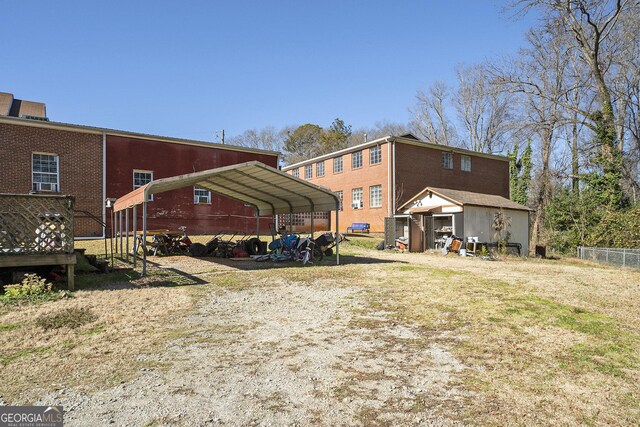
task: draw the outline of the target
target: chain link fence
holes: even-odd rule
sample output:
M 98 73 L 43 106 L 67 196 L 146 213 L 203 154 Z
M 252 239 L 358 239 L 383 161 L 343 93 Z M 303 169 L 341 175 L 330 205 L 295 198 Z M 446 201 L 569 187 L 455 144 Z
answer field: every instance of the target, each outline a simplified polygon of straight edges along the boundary
M 602 263 L 638 269 L 640 269 L 640 249 L 618 248 L 605 248 L 583 247 L 578 247 L 578 256 L 580 259 Z

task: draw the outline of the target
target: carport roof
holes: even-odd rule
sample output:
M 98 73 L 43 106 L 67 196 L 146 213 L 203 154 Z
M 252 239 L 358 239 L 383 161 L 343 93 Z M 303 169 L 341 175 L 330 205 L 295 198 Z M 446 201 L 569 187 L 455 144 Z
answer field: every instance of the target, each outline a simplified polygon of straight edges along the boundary
M 329 190 L 312 184 L 257 161 L 253 161 L 194 173 L 155 180 L 119 198 L 114 205 L 114 211 L 120 211 L 143 203 L 150 195 L 191 186 L 196 186 L 207 189 L 222 196 L 249 204 L 255 207 L 261 216 L 278 214 L 338 210 L 341 202 L 336 195 Z

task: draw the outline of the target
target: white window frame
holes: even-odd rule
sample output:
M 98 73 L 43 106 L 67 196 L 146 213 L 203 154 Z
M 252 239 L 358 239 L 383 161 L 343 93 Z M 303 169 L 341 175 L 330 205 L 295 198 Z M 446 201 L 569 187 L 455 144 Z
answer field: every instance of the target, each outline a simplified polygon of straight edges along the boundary
M 210 205 L 211 203 L 211 191 L 207 189 L 200 187 L 194 186 L 194 204 L 203 204 Z M 200 191 L 207 193 L 198 195 L 197 192 Z M 201 200 L 204 198 L 204 201 Z
M 299 168 L 297 168 L 292 170 L 292 176 L 298 178 L 299 178 Z
M 133 188 L 134 190 L 141 187 L 143 185 L 140 185 L 136 186 L 135 174 L 138 173 L 142 174 L 142 173 L 151 175 L 151 179 L 148 183 L 153 181 L 154 179 L 154 175 L 153 171 L 147 170 L 142 170 L 134 169 L 132 175 L 133 184 Z M 153 201 L 154 199 L 153 194 L 149 196 L 148 201 Z
M 36 152 L 32 152 L 32 163 L 31 167 L 32 173 L 32 190 L 39 192 L 60 192 L 60 168 L 59 155 L 54 153 Z M 56 168 L 56 173 L 46 172 L 34 171 L 34 155 L 45 156 L 49 156 L 55 158 Z M 56 176 L 56 180 L 55 184 L 51 183 L 35 182 L 34 176 L 36 173 Z M 55 189 L 45 190 L 41 188 L 42 184 L 55 185 Z
M 442 165 L 444 169 L 452 170 L 453 168 L 453 153 L 451 152 L 443 152 L 442 155 Z
M 333 160 L 333 173 L 341 173 L 344 169 L 344 161 L 341 155 L 338 157 L 334 157 Z M 336 166 L 340 166 L 339 168 Z
M 467 172 L 471 172 L 472 163 L 471 156 L 465 155 L 461 155 L 461 170 Z
M 311 164 L 307 165 L 305 165 L 305 179 L 312 179 L 313 175 L 313 165 Z
M 377 208 L 382 207 L 382 185 L 376 185 L 374 186 L 370 186 L 370 207 L 373 208 Z M 374 197 L 374 191 L 378 192 L 377 193 Z
M 335 174 L 342 173 L 343 171 L 343 158 L 344 157 L 340 156 L 333 159 L 333 173 Z M 339 168 L 336 167 L 339 165 Z
M 343 196 L 344 198 L 343 191 L 341 190 L 337 191 L 335 191 L 335 193 L 338 197 L 340 201 L 340 209 L 338 210 L 342 211 L 343 209 Z
M 370 165 L 379 164 L 382 162 L 382 156 L 381 154 L 382 152 L 380 144 L 370 148 Z
M 358 209 L 364 207 L 363 196 L 363 190 L 362 186 L 357 188 L 353 188 L 352 191 L 352 209 Z M 360 202 L 359 203 L 359 207 L 358 208 L 354 208 L 353 206 L 356 201 Z M 355 197 L 357 193 L 359 193 L 359 197 Z
M 316 163 L 316 176 L 319 177 L 323 177 L 325 174 L 325 162 L 323 161 L 321 161 Z
M 363 155 L 362 150 L 351 153 L 353 154 L 352 155 L 352 169 L 359 169 L 363 167 Z

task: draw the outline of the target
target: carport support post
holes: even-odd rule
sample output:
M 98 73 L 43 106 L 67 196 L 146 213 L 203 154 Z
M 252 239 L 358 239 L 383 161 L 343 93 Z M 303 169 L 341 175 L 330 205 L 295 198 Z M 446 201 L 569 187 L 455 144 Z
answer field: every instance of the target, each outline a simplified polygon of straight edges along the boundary
M 126 209 L 125 210 L 125 219 L 126 239 L 126 252 L 125 256 L 127 263 L 129 260 L 129 208 L 128 208 Z
M 124 258 L 123 257 L 122 249 L 123 245 L 122 228 L 122 210 L 120 210 L 119 213 L 119 218 L 118 222 L 119 230 L 119 237 L 120 243 L 119 247 L 120 253 L 120 259 Z
M 337 209 L 336 212 L 336 264 L 339 265 L 339 256 L 340 258 L 339 251 L 340 240 L 339 233 L 339 209 Z
M 143 255 L 142 272 L 142 276 L 146 276 L 146 264 L 147 250 L 146 246 L 147 238 L 147 201 L 146 203 L 147 197 L 145 193 L 143 205 L 143 230 L 142 235 Z
M 137 206 L 134 206 L 133 209 L 133 263 L 135 269 L 137 262 L 137 254 L 138 250 L 137 243 L 138 243 L 137 238 Z
M 256 208 L 256 235 L 259 240 L 260 237 L 260 213 L 258 208 Z
M 313 241 L 314 235 L 314 211 L 312 211 L 310 215 L 310 222 L 311 238 Z

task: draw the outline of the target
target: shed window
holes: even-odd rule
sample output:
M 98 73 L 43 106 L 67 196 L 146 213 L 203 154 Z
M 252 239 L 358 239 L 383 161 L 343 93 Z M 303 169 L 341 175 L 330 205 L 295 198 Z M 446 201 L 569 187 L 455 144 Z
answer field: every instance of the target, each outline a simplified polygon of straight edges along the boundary
M 340 157 L 333 158 L 333 168 L 334 174 L 341 173 L 343 170 L 343 159 L 341 155 Z
M 43 191 L 54 192 L 59 192 L 59 156 L 54 154 L 32 153 L 32 189 L 37 192 Z
M 362 153 L 362 151 L 359 151 L 352 153 L 352 169 L 355 169 L 362 168 L 363 164 Z
M 194 204 L 211 204 L 211 191 L 198 187 L 194 187 Z
M 447 152 L 443 152 L 442 155 L 442 164 L 444 169 L 453 169 L 453 153 Z
M 461 158 L 461 169 L 462 171 L 471 172 L 471 157 L 466 155 L 462 155 Z
M 312 165 L 306 165 L 305 168 L 305 179 L 311 179 L 312 177 Z
M 381 155 L 381 147 L 378 145 L 375 146 L 370 148 L 370 165 L 377 164 L 381 163 L 382 160 Z

